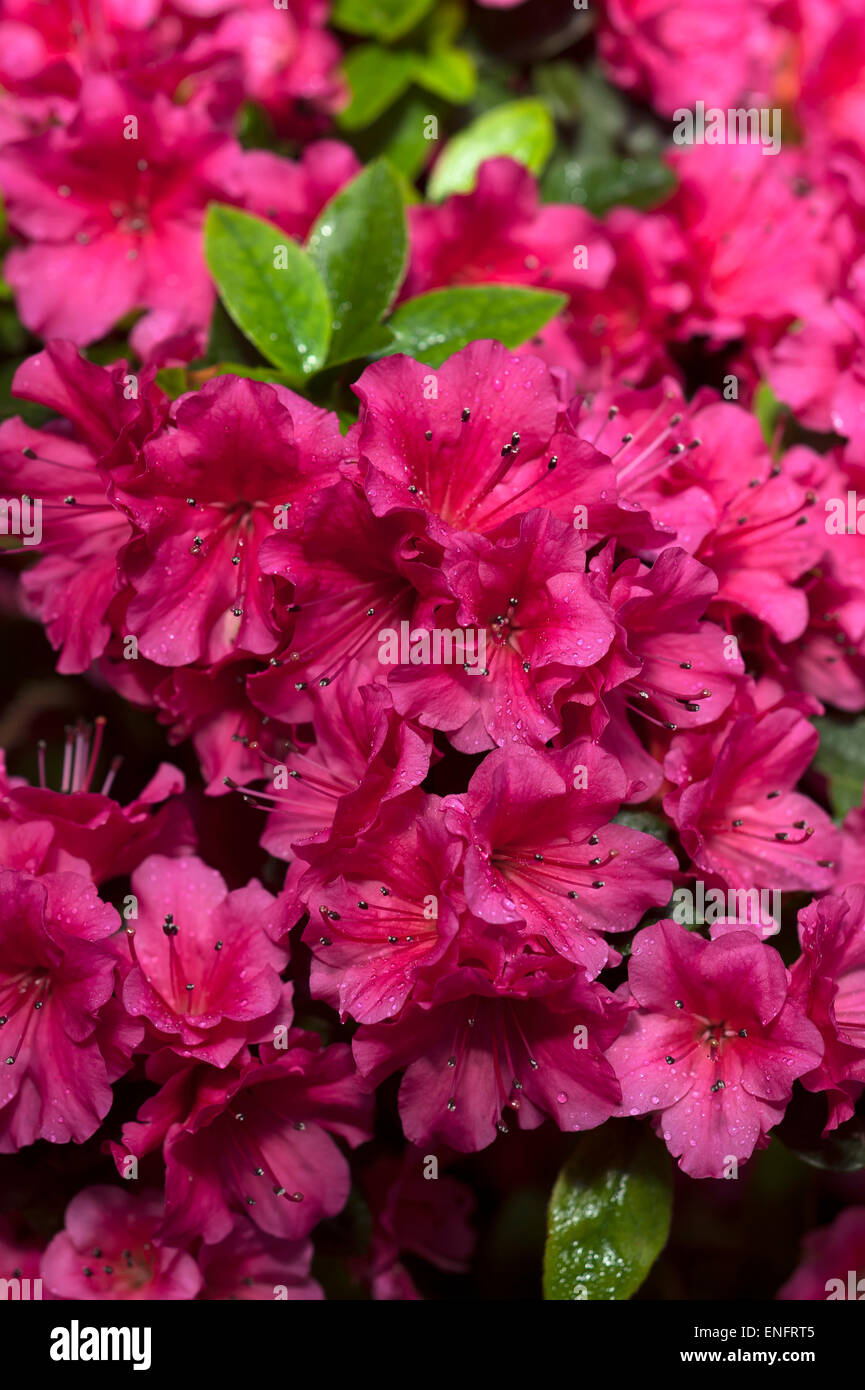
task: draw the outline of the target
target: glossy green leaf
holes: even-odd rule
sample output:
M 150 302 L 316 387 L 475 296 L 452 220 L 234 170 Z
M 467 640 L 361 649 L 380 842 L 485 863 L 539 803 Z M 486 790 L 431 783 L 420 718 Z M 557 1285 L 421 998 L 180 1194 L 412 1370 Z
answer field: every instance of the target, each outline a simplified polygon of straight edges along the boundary
M 231 318 L 266 358 L 298 383 L 324 365 L 330 338 L 330 306 L 325 285 L 313 261 L 286 233 L 272 224 L 232 207 L 216 204 L 209 208 L 205 226 L 205 249 L 208 266 Z
M 554 146 L 554 126 L 548 110 L 544 103 L 536 99 L 526 98 L 496 107 L 480 116 L 451 140 L 438 160 L 430 178 L 429 195 L 433 200 L 439 200 L 453 193 L 468 191 L 474 186 L 479 165 L 486 159 L 506 155 L 520 162 L 534 172 L 540 173 Z
M 326 205 L 310 232 L 306 247 L 327 289 L 332 311 L 331 361 L 340 361 L 359 354 L 356 344 L 361 344 L 372 326 L 376 325 L 393 302 L 405 272 L 407 252 L 407 227 L 400 179 L 385 159 L 370 164 Z
M 519 347 L 540 330 L 566 304 L 565 296 L 556 293 L 515 286 L 489 284 L 436 290 L 407 301 L 399 306 L 386 325 L 395 337 L 389 353 L 404 352 L 437 367 L 450 355 L 474 339 L 497 339 L 510 348 Z
M 851 720 L 832 716 L 827 716 L 813 720 L 820 735 L 820 744 L 814 765 L 816 770 L 825 776 L 833 815 L 839 820 L 852 809 L 863 803 L 863 783 L 865 779 L 865 715 Z
M 335 0 L 331 16 L 334 25 L 350 33 L 391 41 L 404 35 L 417 25 L 433 8 L 435 0 Z
M 668 1238 L 672 1200 L 671 1162 L 662 1143 L 645 1126 L 616 1121 L 578 1138 L 573 1154 L 556 1180 L 548 1211 L 548 1231 L 544 1262 L 544 1298 L 556 1301 L 620 1301 L 629 1299 L 642 1285 Z
M 343 67 L 352 95 L 350 103 L 338 118 L 340 126 L 349 131 L 361 129 L 376 120 L 406 91 L 413 79 L 417 54 L 398 50 L 392 51 L 373 43 L 353 48 L 346 56 Z

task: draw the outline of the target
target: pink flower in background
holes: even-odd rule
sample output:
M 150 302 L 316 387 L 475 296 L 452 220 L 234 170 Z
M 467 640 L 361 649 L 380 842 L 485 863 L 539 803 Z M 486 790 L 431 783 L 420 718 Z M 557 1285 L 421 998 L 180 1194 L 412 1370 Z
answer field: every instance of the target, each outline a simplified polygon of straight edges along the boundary
M 7 777 L 4 755 L 0 749 L 0 824 L 46 828 L 50 834 L 38 864 L 40 872 L 61 871 L 89 872 L 96 884 L 128 872 L 149 854 L 163 850 L 179 855 L 194 848 L 194 833 L 189 817 L 179 798 L 186 785 L 182 774 L 169 764 L 161 764 L 151 780 L 136 799 L 123 807 L 108 794 L 121 760 L 113 761 L 100 791 L 91 789 L 100 751 L 105 720 L 97 720 L 92 740 L 87 727 L 70 729 L 66 736 L 62 786 L 56 790 L 45 786 L 45 747 L 39 745 L 39 786 L 30 786 L 24 779 Z
M 215 298 L 201 249 L 203 217 L 208 200 L 237 201 L 242 195 L 240 147 L 195 108 L 175 106 L 159 94 L 151 98 L 108 77 L 89 77 L 82 86 L 80 103 L 70 124 L 5 148 L 0 159 L 0 180 L 12 228 L 30 243 L 9 252 L 4 271 L 17 296 L 19 311 L 27 327 L 45 337 L 61 336 L 84 345 L 106 335 L 120 319 L 139 308 L 150 311 L 136 325 L 130 340 L 136 351 L 146 355 L 162 340 L 190 330 L 203 336 Z
M 803 1242 L 801 1263 L 776 1295 L 776 1299 L 788 1301 L 827 1301 L 852 1298 L 861 1300 L 862 1280 L 865 1276 L 865 1206 L 851 1206 L 840 1213 L 830 1225 L 808 1232 Z M 853 1288 L 852 1293 L 849 1271 L 853 1271 Z
M 41 1138 L 53 1143 L 82 1142 L 94 1134 L 113 1101 L 110 1083 L 128 1068 L 130 1054 L 141 1041 L 142 1029 L 111 1006 L 118 971 L 129 956 L 116 938 L 121 922 L 115 910 L 100 900 L 91 882 L 79 874 L 59 873 L 36 878 L 22 872 L 2 869 L 0 881 L 0 1153 L 10 1153 Z
M 700 333 L 719 343 L 747 335 L 759 342 L 762 335 L 779 332 L 796 319 L 819 311 L 838 279 L 838 257 L 829 236 L 831 210 L 829 198 L 808 184 L 805 169 L 795 151 L 784 150 L 766 159 L 759 144 L 700 145 L 670 153 L 668 160 L 680 183 L 661 213 L 675 222 L 687 247 L 693 301 L 683 317 L 678 336 L 687 338 Z
M 641 930 L 633 941 L 628 981 L 635 1008 L 607 1055 L 622 1086 L 621 1115 L 657 1114 L 656 1127 L 685 1173 L 694 1178 L 724 1177 L 731 1160 L 743 1164 L 757 1148 L 765 1147 L 767 1132 L 782 1119 L 796 1078 L 811 1070 L 823 1054 L 821 1036 L 789 989 L 787 973 L 779 954 L 748 931 L 733 932 L 710 942 L 668 920 Z
M 805 319 L 795 321 L 772 347 L 757 354 L 772 387 L 779 398 L 790 406 L 804 425 L 826 432 L 833 431 L 850 439 L 858 462 L 863 462 L 863 435 L 865 431 L 865 258 L 860 256 L 849 269 L 836 294 L 827 297 L 825 303 Z
M 198 1295 L 203 1280 L 194 1258 L 182 1250 L 158 1243 L 156 1236 L 163 1213 L 162 1193 L 151 1190 L 133 1192 L 120 1187 L 99 1185 L 86 1188 L 76 1194 L 66 1209 L 64 1229 L 50 1241 L 41 1260 L 41 1275 L 50 1294 L 57 1299 L 93 1301 L 192 1300 Z
M 836 888 L 840 890 L 851 885 L 865 883 L 865 805 L 852 809 L 845 818 L 842 828 L 842 841 L 841 862 L 836 882 Z
M 351 147 L 337 140 L 320 139 L 306 146 L 295 163 L 267 150 L 248 150 L 243 159 L 243 174 L 246 205 L 258 215 L 275 223 L 295 239 L 304 240 L 321 210 L 339 190 L 359 173 L 363 167 Z
M 220 15 L 215 28 L 192 44 L 188 55 L 199 64 L 230 57 L 232 72 L 237 67 L 246 97 L 263 105 L 283 135 L 298 137 L 318 131 L 328 126 L 328 118 L 348 102 L 347 86 L 339 70 L 342 49 L 334 34 L 326 27 L 330 6 L 327 0 L 289 0 L 277 7 L 269 0 L 231 0 L 227 3 L 200 3 L 196 0 L 173 0 L 177 8 L 194 16 Z
M 402 295 L 408 297 L 449 285 L 487 283 L 525 284 L 576 295 L 584 288 L 599 289 L 606 283 L 615 262 L 601 225 L 581 207 L 540 203 L 534 178 L 522 165 L 507 157 L 486 160 L 479 168 L 476 188 L 470 193 L 454 195 L 437 205 L 421 204 L 409 208 L 411 262 Z
M 198 1257 L 198 1263 L 204 1282 L 199 1298 L 209 1301 L 316 1301 L 324 1298 L 322 1289 L 309 1273 L 313 1251 L 310 1241 L 285 1241 L 268 1236 L 244 1217 L 238 1217 L 230 1234 L 218 1244 L 203 1246 Z
M 840 896 L 828 896 L 809 905 L 799 913 L 799 932 L 802 954 L 792 968 L 792 995 L 798 999 L 822 1034 L 825 1051 L 819 1067 L 802 1078 L 802 1083 L 809 1091 L 826 1091 L 829 1106 L 828 1131 L 853 1116 L 855 1102 L 865 1086 L 865 886 L 847 887 Z
M 425 1176 L 426 1158 L 420 1151 L 407 1146 L 401 1159 L 389 1155 L 381 1158 L 363 1176 L 363 1188 L 375 1221 L 369 1253 L 360 1264 L 360 1272 L 370 1284 L 374 1300 L 416 1300 L 420 1298 L 410 1274 L 400 1257 L 406 1253 L 450 1273 L 463 1273 L 468 1270 L 476 1239 L 471 1220 L 475 1205 L 473 1193 L 467 1185 L 446 1174 L 438 1175 L 434 1182 Z
M 19 312 L 26 326 L 44 338 L 63 337 L 82 345 L 98 340 L 134 310 L 149 311 L 133 327 L 129 341 L 140 357 L 160 356 L 162 344 L 188 342 L 187 357 L 200 355 L 216 296 L 203 257 L 203 220 L 208 202 L 237 203 L 277 218 L 290 234 L 303 236 L 326 201 L 359 167 L 350 152 L 336 142 L 324 142 L 304 165 L 296 165 L 266 152 L 245 156 L 238 142 L 209 116 L 200 102 L 175 105 L 164 95 L 111 77 L 90 75 L 82 83 L 80 99 L 68 124 L 7 145 L 0 155 L 0 181 L 11 227 L 28 243 L 9 252 L 4 274 L 16 293 Z M 281 24 L 283 15 L 269 7 L 263 18 Z
M 247 1043 L 272 1039 L 274 1025 L 290 1022 L 290 986 L 281 985 L 279 975 L 288 963 L 288 951 L 273 944 L 293 923 L 283 905 L 256 882 L 229 893 L 220 874 L 196 859 L 153 855 L 134 871 L 131 882 L 139 916 L 130 923 L 130 941 L 135 964 L 123 983 L 123 1004 L 132 1017 L 146 1019 L 156 1047 L 165 1044 L 179 1055 L 224 1067 L 233 1061 Z
M 698 99 L 709 107 L 731 107 L 754 104 L 745 98 L 769 98 L 784 51 L 784 35 L 770 24 L 776 0 L 735 0 L 720 7 L 713 0 L 603 0 L 599 41 L 600 53 L 613 82 L 650 99 L 657 110 L 670 117 L 676 109 L 693 107 Z

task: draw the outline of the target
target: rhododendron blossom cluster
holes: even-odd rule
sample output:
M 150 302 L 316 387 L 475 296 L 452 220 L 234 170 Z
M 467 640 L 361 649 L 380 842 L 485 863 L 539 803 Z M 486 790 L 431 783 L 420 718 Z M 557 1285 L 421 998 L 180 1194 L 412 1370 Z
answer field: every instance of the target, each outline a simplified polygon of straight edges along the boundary
M 602 1157 L 609 1190 L 654 1178 L 653 1212 L 736 1211 L 783 1173 L 791 1204 L 826 1218 L 739 1297 L 824 1300 L 865 1252 L 865 798 L 865 182 L 859 5 L 606 0 L 594 7 L 488 0 L 443 17 L 440 6 L 248 0 L 43 5 L 13 0 L 0 19 L 0 187 L 5 205 L 3 371 L 13 399 L 0 424 L 1 620 L 9 645 L 0 751 L 0 1278 L 38 1278 L 50 1300 L 282 1300 L 522 1297 L 485 1268 L 513 1240 L 509 1202 L 551 1200 L 544 1280 L 546 1298 L 627 1298 L 648 1277 L 652 1297 L 683 1297 L 682 1226 L 607 1260 L 578 1229 L 562 1253 L 561 1210 Z M 696 105 L 783 112 L 781 148 L 750 140 L 672 142 L 672 119 Z M 80 1156 L 34 1220 L 59 1145 Z M 543 1231 L 521 1232 L 520 1259 L 540 1273 Z

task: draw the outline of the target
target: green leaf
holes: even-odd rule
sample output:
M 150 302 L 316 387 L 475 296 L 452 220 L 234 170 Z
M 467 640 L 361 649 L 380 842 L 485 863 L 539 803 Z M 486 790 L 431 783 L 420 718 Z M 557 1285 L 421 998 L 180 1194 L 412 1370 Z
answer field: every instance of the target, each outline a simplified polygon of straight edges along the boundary
M 244 378 L 267 383 L 277 383 L 290 386 L 295 384 L 294 378 L 289 374 L 282 372 L 275 366 L 255 366 L 240 362 L 225 361 L 213 364 L 211 371 L 213 376 L 234 375 Z
M 435 0 L 337 0 L 332 9 L 331 19 L 335 26 L 351 33 L 391 41 L 407 33 L 426 16 L 433 6 Z
M 352 92 L 352 99 L 349 105 L 339 116 L 339 124 L 346 130 L 357 130 L 369 125 L 386 111 L 406 90 L 413 80 L 417 55 L 408 51 L 390 51 L 374 43 L 353 48 L 344 59 L 343 70 Z
M 431 199 L 439 200 L 453 193 L 470 191 L 474 186 L 479 165 L 486 159 L 506 155 L 522 163 L 534 173 L 540 173 L 554 146 L 554 126 L 546 105 L 537 99 L 527 98 L 499 106 L 487 111 L 454 137 L 447 145 L 431 174 L 428 191 Z
M 477 85 L 477 73 L 473 59 L 464 50 L 456 48 L 442 48 L 417 56 L 414 77 L 418 85 L 454 104 L 464 104 L 472 99 Z
M 776 428 L 782 408 L 770 385 L 766 382 L 761 382 L 758 386 L 754 396 L 754 412 L 757 417 L 766 444 L 771 446 L 774 440 Z
M 243 334 L 229 315 L 221 302 L 216 300 L 210 326 L 205 360 L 208 365 L 228 361 L 243 363 L 249 366 L 259 366 L 265 364 L 262 355 Z
M 476 338 L 497 339 L 510 348 L 518 347 L 537 333 L 565 304 L 566 296 L 552 292 L 514 286 L 492 284 L 467 286 L 432 291 L 402 303 L 386 323 L 396 339 L 388 354 L 403 352 L 420 359 L 432 366 L 439 366 L 450 355 Z
M 458 0 L 439 0 L 425 22 L 424 31 L 429 47 L 433 49 L 453 46 L 464 27 L 466 19 L 465 6 Z
M 852 809 L 862 804 L 865 779 L 865 715 L 852 720 L 843 720 L 830 715 L 813 720 L 820 735 L 820 745 L 814 763 L 815 769 L 826 777 L 833 815 L 840 820 Z
M 657 813 L 637 807 L 623 807 L 613 818 L 614 822 L 651 835 L 669 845 L 672 839 L 672 827 L 669 821 Z
M 557 154 L 544 175 L 542 186 L 542 196 L 546 202 L 574 202 L 583 205 L 596 216 L 602 216 L 614 206 L 627 205 L 647 210 L 664 200 L 675 187 L 675 175 L 657 154 L 614 156 L 598 161 L 588 162 L 562 152 Z
M 171 399 L 175 399 L 189 390 L 188 374 L 185 368 L 179 367 L 171 367 L 158 370 L 156 376 L 157 383 L 161 388 Z
M 378 155 L 386 157 L 389 163 L 407 180 L 414 180 L 430 159 L 437 142 L 431 137 L 436 127 L 428 125 L 427 118 L 431 116 L 440 121 L 442 114 L 441 102 L 431 102 L 429 96 L 410 90 L 373 127 L 369 127 L 353 141 L 363 162 L 369 162 Z M 420 196 L 411 184 L 414 199 Z
M 387 324 L 374 324 L 353 340 L 342 351 L 328 355 L 327 369 L 364 358 L 378 357 L 400 349 L 394 347 L 394 336 Z
M 555 119 L 564 123 L 576 123 L 582 114 L 584 102 L 584 90 L 579 68 L 571 61 L 557 61 L 536 67 L 532 74 L 534 85 L 538 95 L 547 103 Z
M 229 315 L 265 357 L 298 383 L 324 365 L 330 338 L 330 307 L 325 286 L 312 259 L 278 227 L 232 207 L 213 203 L 208 211 L 205 227 L 205 251 L 208 265 Z
M 629 1299 L 641 1286 L 669 1236 L 672 1199 L 671 1163 L 663 1146 L 646 1127 L 616 1121 L 579 1138 L 573 1154 L 560 1173 L 553 1190 L 548 1211 L 548 1231 L 544 1262 L 544 1299 L 551 1300 L 623 1301 Z
M 344 360 L 359 355 L 355 344 L 363 341 L 371 327 L 377 324 L 394 300 L 405 273 L 408 235 L 400 178 L 384 159 L 369 165 L 325 206 L 309 234 L 307 249 L 322 278 L 330 300 L 332 315 L 331 361 Z

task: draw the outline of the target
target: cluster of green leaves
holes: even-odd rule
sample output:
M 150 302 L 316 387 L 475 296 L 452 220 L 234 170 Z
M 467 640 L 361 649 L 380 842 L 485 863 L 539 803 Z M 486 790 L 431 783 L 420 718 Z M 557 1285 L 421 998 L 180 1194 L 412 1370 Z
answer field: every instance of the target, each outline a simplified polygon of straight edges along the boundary
M 545 170 L 541 187 L 545 201 L 579 203 L 599 217 L 618 204 L 647 209 L 659 203 L 672 192 L 676 180 L 661 156 L 668 136 L 654 119 L 638 119 L 621 93 L 605 81 L 597 66 L 579 67 L 571 61 L 556 61 L 534 68 L 534 89 L 556 120 L 560 133 L 553 155 Z
M 466 49 L 455 44 L 464 23 L 464 7 L 453 0 L 336 0 L 331 17 L 335 26 L 366 41 L 348 49 L 343 70 L 352 96 L 338 120 L 345 132 L 356 132 L 375 122 L 413 88 L 457 105 L 467 103 L 475 93 L 477 81 L 475 61 Z
M 205 230 L 205 249 L 209 267 L 231 321 L 261 354 L 261 366 L 223 360 L 221 370 L 279 380 L 297 389 L 332 369 L 398 352 L 409 353 L 434 367 L 472 339 L 493 337 L 514 348 L 527 340 L 563 307 L 564 296 L 546 291 L 498 284 L 456 287 L 429 292 L 393 306 L 406 273 L 407 231 L 402 181 L 386 159 L 372 162 L 324 208 L 302 247 L 271 223 L 219 203 L 210 207 Z

